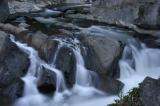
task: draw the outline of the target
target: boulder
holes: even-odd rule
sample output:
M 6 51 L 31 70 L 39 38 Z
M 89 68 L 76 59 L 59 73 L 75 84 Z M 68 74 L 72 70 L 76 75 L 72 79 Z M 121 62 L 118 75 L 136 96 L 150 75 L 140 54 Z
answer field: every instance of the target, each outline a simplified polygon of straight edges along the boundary
M 38 52 L 40 57 L 46 61 L 47 62 L 52 62 L 54 55 L 55 52 L 58 45 L 58 42 L 49 37 L 45 34 L 39 31 L 37 31 L 37 32 L 30 35 L 26 34 L 23 34 L 23 36 L 19 36 L 19 38 L 25 42 L 26 42 L 31 46 L 35 48 Z
M 159 9 L 160 7 L 159 2 L 160 4 L 159 0 L 95 0 L 95 2 L 93 2 L 93 6 L 92 11 L 93 15 L 97 20 L 109 23 L 110 24 L 119 24 L 120 21 L 122 21 L 126 23 L 135 24 L 144 28 L 158 28 L 159 24 L 160 26 L 159 15 Z
M 50 39 L 49 37 L 46 41 L 41 47 L 39 51 L 40 56 L 46 61 L 49 62 L 53 62 L 53 60 L 55 53 L 57 49 L 58 43 L 60 42 Z
M 0 23 L 0 28 L 10 33 L 14 34 L 16 38 L 20 41 L 24 42 L 33 47 L 38 51 L 41 58 L 48 62 L 51 62 L 49 61 L 53 59 L 52 58 L 54 55 L 56 49 L 58 45 L 58 42 L 52 39 L 55 37 L 50 37 L 40 31 L 38 31 L 31 33 L 29 31 L 21 29 L 20 28 L 10 24 L 4 24 Z
M 160 86 L 160 79 L 157 80 L 149 77 L 148 77 L 143 81 L 144 82 L 140 84 L 140 101 L 142 102 L 143 106 L 159 106 L 160 102 L 160 90 L 159 92 Z
M 75 78 L 76 66 L 76 62 L 75 57 L 73 52 L 70 48 L 64 47 L 62 47 L 62 49 L 61 47 L 57 56 L 56 61 L 55 63 L 56 67 L 57 68 L 63 72 L 67 86 L 70 88 L 74 86 L 73 85 L 75 82 Z
M 63 47 L 59 49 L 57 53 L 58 53 L 56 57 L 55 63 L 55 67 L 61 71 L 62 71 L 68 88 L 74 87 L 73 86 L 73 85 L 75 82 L 75 77 L 76 63 L 75 58 L 73 52 L 70 48 L 64 47 Z M 46 68 L 42 68 L 38 81 L 38 87 L 39 91 L 45 94 L 49 94 L 54 93 L 54 92 L 56 89 L 56 77 L 57 77 L 55 73 L 53 71 L 45 69 Z M 59 90 L 63 90 L 63 86 L 62 89 L 60 88 Z M 52 60 L 53 62 L 53 57 Z
M 21 96 L 22 96 L 23 88 L 23 83 L 21 79 L 26 73 L 28 69 L 29 64 L 29 60 L 27 55 L 20 50 L 15 44 L 11 42 L 7 34 L 1 31 L 0 32 L 0 58 L 1 56 L 0 61 L 0 99 L 3 101 L 0 101 L 0 105 L 1 104 L 5 106 L 10 103 L 14 102 L 14 100 Z M 7 101 L 9 102 L 4 102 Z M 2 98 L 4 99 L 1 99 Z M 5 104 L 6 103 L 8 104 Z
M 9 14 L 8 0 L 1 0 L 0 3 L 0 22 L 3 22 L 8 18 Z
M 99 85 L 97 88 L 107 93 L 108 94 L 114 95 L 119 94 L 122 90 L 124 85 L 121 81 L 108 77 L 106 77 L 100 76 Z
M 91 70 L 95 72 L 96 72 L 99 77 L 99 82 L 96 87 L 101 90 L 109 94 L 117 94 L 121 91 L 123 87 L 123 83 L 115 79 L 119 77 L 120 73 L 118 62 L 121 55 L 121 53 L 123 49 L 121 45 L 121 43 L 114 39 L 110 38 L 106 36 L 87 35 L 84 34 L 82 35 L 80 35 L 79 39 L 86 48 L 87 49 L 82 49 L 82 53 L 84 57 L 87 69 Z
M 42 48 L 41 47 L 46 41 L 48 37 L 44 34 L 41 32 L 39 31 L 33 34 L 32 35 L 30 42 L 33 47 L 34 45 L 34 48 L 38 49 Z
M 40 31 L 38 31 L 36 32 L 31 34 L 29 33 L 22 32 L 21 34 L 15 36 L 22 41 L 27 43 L 31 46 L 35 48 L 38 52 L 40 57 L 47 62 L 52 62 L 54 55 L 55 52 L 58 45 L 58 41 L 56 41 L 49 37 L 45 34 Z
M 44 68 L 42 68 L 40 75 L 38 79 L 38 81 L 37 85 L 40 92 L 45 94 L 49 94 L 54 93 L 54 92 L 56 89 L 56 74 L 52 71 L 48 70 Z
M 120 58 L 122 50 L 121 43 L 116 40 L 110 38 L 106 36 L 97 36 L 91 35 L 93 36 L 87 35 L 84 35 L 80 36 L 80 38 L 81 41 L 86 47 L 87 52 L 88 53 L 84 54 L 87 68 L 96 72 L 100 75 L 111 77 L 118 77 L 119 75 L 118 63 L 118 59 Z

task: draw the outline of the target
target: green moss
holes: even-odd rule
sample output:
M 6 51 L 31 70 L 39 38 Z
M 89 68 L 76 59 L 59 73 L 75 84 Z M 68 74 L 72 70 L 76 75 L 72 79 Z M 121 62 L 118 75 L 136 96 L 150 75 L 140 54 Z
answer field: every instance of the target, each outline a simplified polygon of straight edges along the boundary
M 134 88 L 130 91 L 129 91 L 127 96 L 123 96 L 122 93 L 120 93 L 119 98 L 120 99 L 114 101 L 116 102 L 107 106 L 142 106 L 140 99 L 139 100 L 140 94 L 140 89 L 138 88 Z

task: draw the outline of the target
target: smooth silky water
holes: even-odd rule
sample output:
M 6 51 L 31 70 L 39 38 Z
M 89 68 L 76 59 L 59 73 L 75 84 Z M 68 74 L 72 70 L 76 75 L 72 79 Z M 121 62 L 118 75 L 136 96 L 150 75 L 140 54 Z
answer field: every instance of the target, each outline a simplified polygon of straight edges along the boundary
M 59 41 L 59 45 L 54 57 L 53 60 L 52 64 L 48 64 L 39 57 L 37 51 L 31 47 L 27 45 L 15 40 L 14 36 L 11 36 L 11 41 L 15 43 L 20 49 L 28 55 L 31 64 L 25 77 L 21 78 L 25 83 L 24 93 L 22 98 L 18 99 L 15 103 L 14 106 L 105 106 L 114 102 L 115 99 L 118 99 L 118 96 L 114 95 L 112 96 L 108 96 L 103 92 L 99 90 L 94 87 L 94 82 L 91 81 L 92 77 L 97 77 L 96 75 L 94 76 L 90 70 L 86 69 L 84 61 L 79 44 L 80 42 L 76 39 L 71 40 L 68 42 L 67 40 L 63 39 L 52 39 Z M 158 49 L 147 48 L 145 45 L 139 42 L 134 39 L 129 37 L 128 42 L 124 49 L 122 57 L 119 62 L 120 70 L 120 77 L 118 80 L 122 81 L 125 85 L 122 92 L 125 95 L 128 91 L 134 87 L 137 87 L 139 83 L 143 81 L 146 76 L 149 76 L 153 78 L 158 78 L 160 75 L 160 61 L 158 57 L 160 57 L 160 50 Z M 63 74 L 61 71 L 55 68 L 55 61 L 58 53 L 61 47 L 65 47 L 71 48 L 76 58 L 76 81 L 72 89 L 68 89 L 66 86 Z M 43 67 L 50 70 L 51 71 L 55 72 L 56 76 L 56 89 L 55 93 L 53 97 L 49 97 L 42 94 L 38 91 L 37 86 L 37 82 L 38 78 L 37 75 L 39 75 Z M 101 31 L 103 30 L 99 30 L 104 33 L 106 30 Z

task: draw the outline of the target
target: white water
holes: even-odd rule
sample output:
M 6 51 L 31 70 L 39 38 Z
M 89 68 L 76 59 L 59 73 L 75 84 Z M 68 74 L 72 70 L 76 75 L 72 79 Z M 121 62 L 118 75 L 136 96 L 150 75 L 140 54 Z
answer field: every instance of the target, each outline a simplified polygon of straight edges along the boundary
M 120 79 L 125 85 L 125 86 L 123 90 L 124 95 L 125 94 L 131 89 L 134 87 L 138 87 L 138 84 L 144 80 L 144 78 L 148 76 L 156 79 L 160 77 L 160 59 L 159 61 L 160 55 L 160 49 L 154 49 L 148 48 L 143 44 L 139 44 L 135 41 L 131 40 L 129 41 L 133 43 L 130 43 L 125 47 L 124 52 L 122 58 L 119 63 L 120 63 L 120 71 L 121 69 L 120 75 Z
M 74 46 L 71 44 L 67 44 L 67 42 L 61 41 L 59 38 L 60 44 L 60 45 L 58 49 L 64 45 L 73 49 L 77 62 L 76 78 L 76 82 L 73 88 L 69 90 L 66 88 L 64 78 L 62 73 L 60 70 L 56 69 L 54 65 L 52 64 L 48 64 L 41 59 L 40 58 L 38 55 L 37 51 L 30 47 L 25 44 L 24 44 L 14 40 L 16 39 L 12 36 L 11 37 L 11 41 L 15 43 L 20 49 L 29 55 L 30 62 L 31 64 L 28 70 L 28 72 L 26 76 L 21 79 L 25 82 L 25 86 L 24 93 L 23 97 L 18 100 L 15 104 L 15 106 L 49 106 L 54 104 L 54 106 L 75 106 L 81 101 L 86 101 L 90 99 L 88 98 L 97 98 L 95 97 L 91 97 L 94 95 L 104 95 L 103 92 L 102 92 L 98 90 L 93 87 L 91 81 L 88 81 L 91 76 L 90 73 L 90 71 L 85 68 L 84 65 L 84 61 L 79 48 L 75 45 L 75 48 L 71 48 Z M 56 91 L 53 97 L 51 98 L 48 97 L 43 95 L 38 91 L 37 86 L 37 82 L 38 78 L 37 75 L 41 72 L 41 68 L 43 67 L 52 71 L 56 73 L 57 78 L 56 87 Z M 76 42 L 78 43 L 76 39 L 74 42 Z M 62 92 L 60 89 L 62 89 L 63 88 Z M 59 53 L 57 51 L 57 53 L 56 55 Z M 54 63 L 54 61 L 56 57 L 53 60 Z
M 55 56 L 51 65 L 44 62 L 38 55 L 38 54 L 33 48 L 29 47 L 25 44 L 23 44 L 17 41 L 16 42 L 12 36 L 11 40 L 23 51 L 29 55 L 30 60 L 31 64 L 29 68 L 28 72 L 26 76 L 22 78 L 25 83 L 24 96 L 18 100 L 15 104 L 15 106 L 107 106 L 105 105 L 115 102 L 113 101 L 119 97 L 115 96 L 104 96 L 102 92 L 94 88 L 92 80 L 91 80 L 93 76 L 92 77 L 91 71 L 90 71 L 86 69 L 84 63 L 85 65 L 79 46 L 79 41 L 78 40 L 74 40 L 69 43 L 65 40 L 59 39 L 55 39 L 53 40 L 58 40 L 60 45 L 59 46 Z M 146 47 L 142 44 L 139 44 L 135 41 L 130 41 L 125 48 L 124 51 L 122 58 L 119 63 L 120 65 L 120 78 L 119 80 L 123 82 L 125 85 L 123 91 L 124 94 L 127 94 L 128 91 L 134 87 L 138 86 L 138 83 L 142 82 L 145 77 L 148 76 L 155 78 L 158 78 L 160 75 L 160 59 L 159 61 L 160 54 L 160 50 L 158 49 L 151 49 Z M 77 63 L 76 66 L 76 82 L 73 88 L 69 90 L 67 89 L 65 85 L 65 81 L 63 75 L 60 70 L 56 69 L 54 65 L 56 58 L 57 53 L 58 55 L 59 49 L 64 46 L 68 47 L 72 49 L 75 55 Z M 37 80 L 36 74 L 40 73 L 40 71 L 42 67 L 44 67 L 56 73 L 57 77 L 57 89 L 55 95 L 51 98 L 50 98 L 39 93 L 36 86 Z M 59 88 L 63 88 L 63 91 L 60 91 Z

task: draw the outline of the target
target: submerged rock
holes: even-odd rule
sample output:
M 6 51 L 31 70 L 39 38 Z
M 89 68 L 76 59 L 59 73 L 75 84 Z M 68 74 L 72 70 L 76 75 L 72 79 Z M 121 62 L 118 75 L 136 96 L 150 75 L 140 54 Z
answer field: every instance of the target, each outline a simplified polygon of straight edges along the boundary
M 23 83 L 21 79 L 21 77 L 25 75 L 28 69 L 29 64 L 29 60 L 26 54 L 20 51 L 22 50 L 18 49 L 16 45 L 10 41 L 9 36 L 5 33 L 1 31 L 0 32 L 0 100 L 1 98 L 0 104 L 4 106 L 5 106 L 15 101 L 18 97 L 22 96 L 23 90 Z

